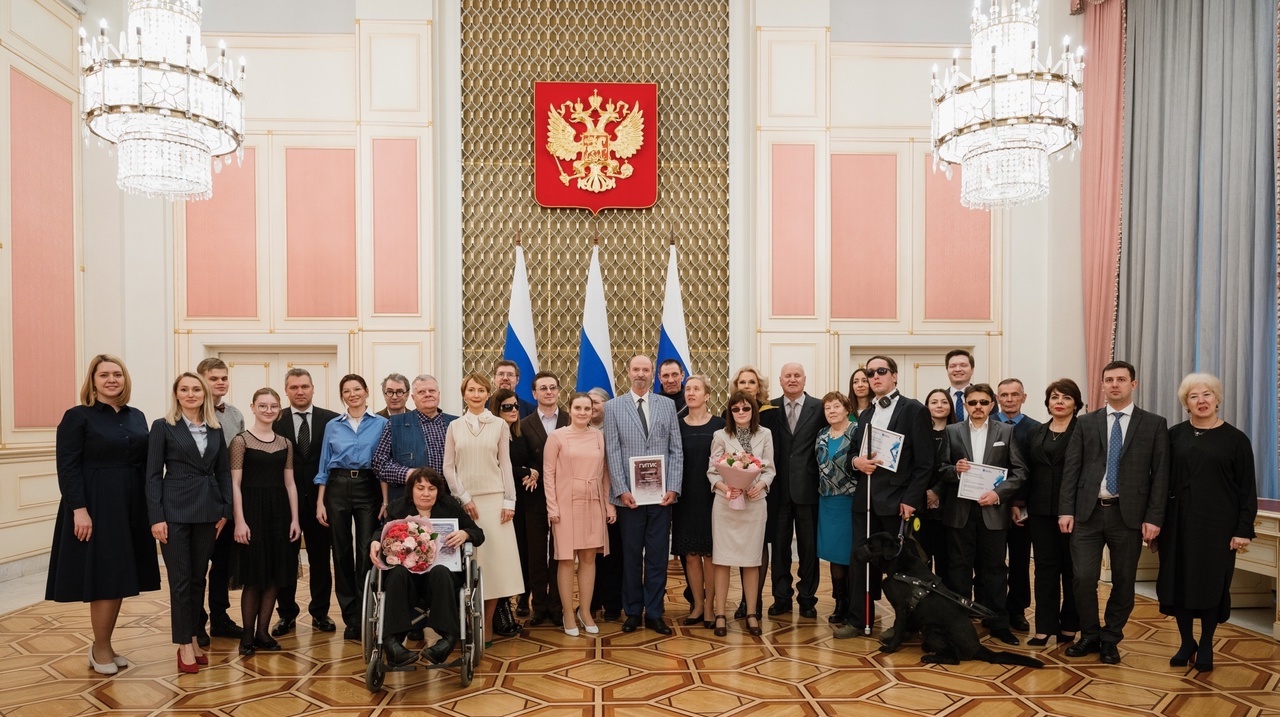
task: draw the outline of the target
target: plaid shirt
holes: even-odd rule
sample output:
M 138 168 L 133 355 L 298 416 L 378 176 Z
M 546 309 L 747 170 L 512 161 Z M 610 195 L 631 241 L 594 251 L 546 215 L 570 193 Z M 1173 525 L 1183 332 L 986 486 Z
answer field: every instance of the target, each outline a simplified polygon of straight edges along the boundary
M 443 454 L 448 421 L 444 412 L 438 411 L 434 417 L 428 417 L 422 411 L 414 410 L 419 422 L 427 448 L 423 464 L 419 466 L 404 466 L 395 461 L 392 456 L 391 424 L 385 426 L 374 452 L 372 463 L 378 477 L 384 484 L 403 485 L 408 472 L 414 468 L 426 466 L 434 469 L 443 475 Z

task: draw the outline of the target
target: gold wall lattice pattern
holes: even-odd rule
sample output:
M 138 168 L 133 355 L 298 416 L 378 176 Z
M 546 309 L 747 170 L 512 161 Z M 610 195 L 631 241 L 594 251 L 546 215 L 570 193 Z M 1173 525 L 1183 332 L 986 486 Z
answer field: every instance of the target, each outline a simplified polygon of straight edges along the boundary
M 727 1 L 598 0 L 586 1 L 464 0 L 462 4 L 463 367 L 486 372 L 502 352 L 517 231 L 523 233 L 541 367 L 556 371 L 568 388 L 575 384 L 583 300 L 593 235 L 598 233 L 617 383 L 625 388 L 625 362 L 634 353 L 654 354 L 660 325 L 670 231 L 677 241 L 690 348 L 695 371 L 708 375 L 717 392 L 728 381 L 728 79 L 729 11 Z M 657 82 L 659 95 L 659 199 L 652 209 L 603 211 L 594 218 L 587 210 L 542 208 L 533 200 L 533 84 L 537 81 Z

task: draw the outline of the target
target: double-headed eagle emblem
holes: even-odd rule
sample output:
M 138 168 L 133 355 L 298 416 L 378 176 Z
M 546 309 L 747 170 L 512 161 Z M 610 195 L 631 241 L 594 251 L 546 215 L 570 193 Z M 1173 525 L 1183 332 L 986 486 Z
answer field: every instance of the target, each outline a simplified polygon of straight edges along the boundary
M 613 189 L 617 179 L 625 179 L 631 176 L 634 168 L 627 162 L 641 147 L 644 140 L 644 116 L 638 102 L 632 106 L 625 102 L 604 101 L 596 91 L 588 98 L 589 106 L 585 108 L 581 100 L 564 102 L 558 110 L 553 103 L 548 110 L 548 141 L 546 148 L 558 161 L 561 182 L 567 186 L 574 179 L 579 189 L 597 193 Z M 566 172 L 560 161 L 571 162 L 572 174 Z M 574 124 L 586 125 L 580 137 Z M 607 125 L 617 123 L 611 136 Z M 569 120 L 564 119 L 567 109 Z

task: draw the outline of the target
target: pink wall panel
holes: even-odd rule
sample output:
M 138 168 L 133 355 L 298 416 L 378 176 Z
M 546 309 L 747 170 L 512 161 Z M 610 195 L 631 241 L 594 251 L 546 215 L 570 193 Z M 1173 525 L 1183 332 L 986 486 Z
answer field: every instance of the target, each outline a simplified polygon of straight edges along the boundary
M 897 156 L 890 154 L 833 154 L 831 160 L 831 317 L 841 319 L 895 319 L 897 314 Z
M 77 392 L 76 360 L 74 143 L 78 140 L 70 102 L 11 67 L 10 143 L 11 149 L 11 185 L 13 368 L 13 426 L 20 428 L 54 427 Z
M 211 317 L 257 317 L 257 273 L 256 156 L 254 148 L 246 148 L 242 165 L 234 161 L 213 175 L 213 198 L 186 203 L 186 272 L 187 316 L 199 318 Z
M 815 149 L 814 145 L 774 144 L 772 148 L 771 203 L 772 316 L 811 316 L 816 313 L 813 287 L 815 276 Z
M 355 153 L 353 149 L 295 147 L 285 149 L 286 185 L 287 316 L 292 317 L 355 317 L 357 312 L 356 285 L 356 231 L 355 212 L 356 196 Z
M 373 225 L 374 313 L 417 314 L 419 310 L 418 248 L 419 244 L 418 226 L 419 206 L 418 143 L 415 138 L 395 139 L 373 139 Z
M 924 158 L 925 186 L 925 319 L 986 321 L 991 319 L 991 217 L 988 211 L 967 209 L 960 204 L 960 167 L 953 168 L 953 177 L 949 181 L 943 171 L 933 172 L 932 155 Z

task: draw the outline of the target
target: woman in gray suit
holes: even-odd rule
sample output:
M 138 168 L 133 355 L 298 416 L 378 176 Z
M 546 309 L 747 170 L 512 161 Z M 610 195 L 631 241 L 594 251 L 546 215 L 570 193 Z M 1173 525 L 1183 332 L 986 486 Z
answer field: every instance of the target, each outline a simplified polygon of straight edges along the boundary
M 200 665 L 208 665 L 208 659 L 197 643 L 195 634 L 206 585 L 204 568 L 211 557 L 216 536 L 231 516 L 232 500 L 230 468 L 227 448 L 208 387 L 200 376 L 186 371 L 175 380 L 170 408 L 165 417 L 154 422 L 150 430 L 146 478 L 146 493 L 152 535 L 160 542 L 170 586 L 173 643 L 178 645 L 177 660 L 179 672 L 196 673 Z

